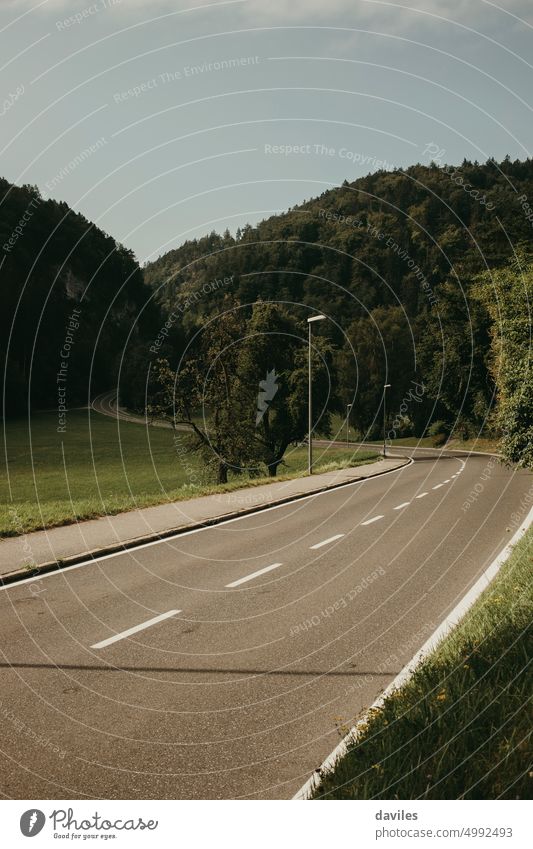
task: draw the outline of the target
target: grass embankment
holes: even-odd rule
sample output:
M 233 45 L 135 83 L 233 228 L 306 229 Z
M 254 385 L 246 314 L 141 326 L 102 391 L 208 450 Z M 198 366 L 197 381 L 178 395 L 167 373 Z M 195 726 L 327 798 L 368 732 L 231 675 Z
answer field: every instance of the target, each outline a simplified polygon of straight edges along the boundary
M 431 448 L 453 450 L 487 452 L 487 453 L 501 453 L 501 445 L 498 439 L 490 439 L 482 437 L 464 440 L 458 437 L 452 437 L 445 441 L 440 437 L 425 437 L 421 438 L 413 437 L 404 437 L 387 441 L 387 447 L 405 447 Z M 374 444 L 378 445 L 381 443 L 376 442 L 372 443 L 368 443 L 369 447 Z
M 176 447 L 172 430 L 121 422 L 119 428 L 113 419 L 85 411 L 70 411 L 65 434 L 56 433 L 57 416 L 51 412 L 32 416 L 30 432 L 27 420 L 8 421 L 6 425 L 6 446 L 7 460 L 0 484 L 0 536 L 12 536 L 27 532 L 142 507 L 301 476 L 305 474 L 307 458 L 305 447 L 287 451 L 286 464 L 280 467 L 278 478 L 250 479 L 244 475 L 234 477 L 227 485 L 219 486 L 210 483 L 202 461 L 196 454 L 186 452 L 184 439 Z M 371 462 L 378 458 L 375 451 L 356 452 L 337 447 L 322 448 L 317 446 L 314 453 L 315 471 L 326 471 Z
M 500 454 L 502 449 L 500 440 L 482 437 L 464 440 L 460 438 L 451 437 L 447 442 L 445 447 L 450 450 L 456 450 L 473 451 Z
M 357 742 L 315 792 L 315 798 L 376 799 L 465 799 L 527 798 L 531 788 L 531 676 L 529 667 L 532 651 L 533 590 L 531 584 L 533 533 L 531 529 L 515 548 L 511 557 L 459 626 L 418 669 L 407 683 L 388 697 L 382 707 L 372 712 Z
M 445 448 L 451 450 L 474 451 L 501 454 L 501 443 L 499 439 L 480 436 L 466 440 L 452 434 L 447 441 L 441 436 L 430 436 L 420 437 L 410 436 L 387 440 L 387 447 L 394 447 Z M 342 419 L 339 415 L 332 415 L 332 439 L 338 442 L 344 442 L 346 438 L 346 419 Z M 350 427 L 349 434 L 349 442 L 358 442 L 361 436 L 355 428 Z M 381 438 L 366 441 L 367 448 L 380 447 L 383 443 Z
M 438 445 L 438 440 L 434 437 L 401 437 L 393 440 L 387 440 L 387 447 L 400 447 L 404 446 L 409 447 L 427 448 L 444 447 Z M 376 442 L 374 444 L 382 445 L 382 443 Z

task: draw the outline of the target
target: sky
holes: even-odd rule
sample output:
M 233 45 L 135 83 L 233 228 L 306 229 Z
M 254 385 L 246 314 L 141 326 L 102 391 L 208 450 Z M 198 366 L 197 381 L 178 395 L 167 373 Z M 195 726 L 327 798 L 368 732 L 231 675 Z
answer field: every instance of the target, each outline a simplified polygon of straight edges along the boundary
M 0 0 L 0 175 L 16 184 L 35 183 L 44 196 L 64 201 L 135 252 L 141 264 L 210 230 L 236 229 L 282 211 L 339 184 L 383 167 L 388 169 L 436 160 L 453 164 L 463 161 L 531 157 L 533 107 L 533 3 L 529 0 L 411 0 L 404 3 L 375 0 L 182 0 Z

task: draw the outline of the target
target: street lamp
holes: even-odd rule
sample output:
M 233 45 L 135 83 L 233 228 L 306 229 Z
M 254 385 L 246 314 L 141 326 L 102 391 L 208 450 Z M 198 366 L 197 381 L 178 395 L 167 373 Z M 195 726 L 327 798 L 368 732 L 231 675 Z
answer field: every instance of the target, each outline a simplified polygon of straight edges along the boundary
M 346 443 L 348 446 L 349 440 L 349 417 L 350 411 L 352 407 L 352 403 L 348 404 L 347 405 L 346 428 Z
M 325 315 L 320 314 L 307 319 L 308 327 L 308 473 L 312 475 L 312 323 L 326 319 Z
M 386 455 L 386 389 L 391 388 L 391 384 L 385 384 L 383 388 L 384 388 L 383 399 L 383 452 L 384 458 Z

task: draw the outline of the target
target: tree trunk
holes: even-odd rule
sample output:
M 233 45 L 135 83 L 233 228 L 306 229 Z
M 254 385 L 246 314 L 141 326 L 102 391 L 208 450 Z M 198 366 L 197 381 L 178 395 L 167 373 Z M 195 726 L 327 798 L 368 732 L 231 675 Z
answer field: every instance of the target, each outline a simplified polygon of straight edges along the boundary
M 277 453 L 274 457 L 272 461 L 268 465 L 268 471 L 269 477 L 276 477 L 278 468 L 282 462 L 286 449 L 287 451 L 288 443 L 282 445 Z
M 218 478 L 217 482 L 220 484 L 226 484 L 228 481 L 228 469 L 225 463 L 221 461 L 218 467 Z

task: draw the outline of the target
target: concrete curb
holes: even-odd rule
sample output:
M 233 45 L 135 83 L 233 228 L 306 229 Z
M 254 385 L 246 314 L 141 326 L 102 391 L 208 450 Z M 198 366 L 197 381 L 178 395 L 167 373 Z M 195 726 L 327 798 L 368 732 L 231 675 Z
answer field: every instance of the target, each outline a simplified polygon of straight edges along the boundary
M 318 494 L 348 486 L 358 482 L 368 480 L 397 471 L 413 462 L 410 458 L 389 458 L 399 460 L 397 467 L 380 471 L 370 475 L 359 474 L 348 480 L 319 487 L 311 491 L 279 498 L 263 504 L 248 507 L 198 522 L 169 529 L 163 532 L 148 534 L 97 549 L 86 551 L 63 560 L 46 562 L 30 569 L 21 569 L 0 576 L 0 588 L 23 581 L 31 580 L 52 572 L 58 572 L 91 560 L 96 560 L 109 555 L 128 551 L 149 543 L 161 541 L 200 529 L 214 526 L 231 520 L 267 510 L 273 507 L 301 500 Z
M 483 592 L 490 584 L 510 555 L 513 548 L 533 523 L 533 507 L 529 513 L 505 547 L 419 650 L 367 710 L 321 765 L 293 797 L 293 800 L 310 800 L 310 794 L 321 786 L 322 774 L 333 771 L 338 760 L 346 754 L 350 745 L 357 741 L 372 712 L 382 706 L 388 696 L 408 681 L 421 663 L 460 622 L 468 611 Z

